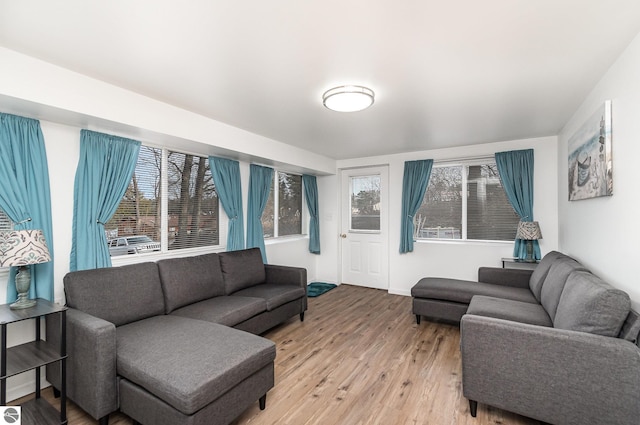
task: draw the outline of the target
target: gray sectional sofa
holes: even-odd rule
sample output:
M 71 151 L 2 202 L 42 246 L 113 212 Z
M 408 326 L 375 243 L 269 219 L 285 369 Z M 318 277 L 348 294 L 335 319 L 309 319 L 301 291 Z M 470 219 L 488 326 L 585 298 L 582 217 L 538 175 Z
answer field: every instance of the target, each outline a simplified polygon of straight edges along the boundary
M 600 425 L 604 424 L 637 425 L 640 420 L 640 315 L 631 309 L 629 295 L 604 282 L 575 260 L 558 252 L 551 252 L 544 257 L 534 271 L 492 268 L 480 268 L 478 282 L 437 278 L 424 278 L 412 288 L 413 310 L 419 324 L 421 316 L 450 321 L 460 321 L 463 395 L 469 400 L 471 414 L 475 417 L 478 402 L 553 424 Z
M 64 277 L 67 312 L 67 393 L 69 398 L 102 424 L 107 424 L 109 414 L 118 410 L 133 418 L 136 423 L 151 425 L 199 424 L 204 425 L 228 424 L 257 399 L 264 410 L 267 392 L 274 384 L 275 344 L 257 335 L 297 315 L 303 320 L 307 306 L 306 269 L 263 264 L 259 249 L 237 251 L 163 260 L 119 267 L 73 272 Z M 55 388 L 61 388 L 60 368 L 47 368 L 47 378 Z M 59 324 L 55 318 L 47 320 L 47 338 L 55 341 Z

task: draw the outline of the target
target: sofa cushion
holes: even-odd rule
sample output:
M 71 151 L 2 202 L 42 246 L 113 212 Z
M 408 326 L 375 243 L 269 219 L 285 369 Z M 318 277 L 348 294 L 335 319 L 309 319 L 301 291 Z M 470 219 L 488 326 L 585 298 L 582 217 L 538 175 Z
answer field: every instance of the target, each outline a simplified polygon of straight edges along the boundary
M 193 304 L 184 307 L 173 311 L 172 315 L 202 320 L 232 327 L 249 319 L 267 310 L 267 304 L 265 300 L 261 298 L 255 298 L 235 296 L 219 296 Z
M 627 293 L 613 287 L 588 271 L 575 271 L 568 278 L 560 300 L 554 321 L 554 327 L 562 329 L 577 331 L 612 337 L 617 337 L 630 310 L 630 300 Z
M 541 326 L 549 327 L 553 326 L 552 321 L 542 306 L 538 304 L 484 296 L 474 296 L 471 301 L 468 308 L 467 313 L 481 316 L 490 317 Z
M 551 251 L 544 256 L 538 265 L 537 265 L 532 274 L 529 281 L 529 288 L 539 303 L 541 300 L 541 293 L 543 284 L 551 267 L 555 261 L 562 258 L 571 258 L 557 251 Z
M 563 289 L 570 274 L 575 271 L 587 271 L 582 265 L 573 259 L 567 257 L 558 259 L 552 264 L 542 286 L 541 295 L 541 303 L 554 322 L 557 308 Z
M 632 342 L 636 344 L 640 344 L 640 314 L 631 309 L 624 322 L 618 337 Z
M 207 254 L 189 257 L 164 259 L 157 262 L 165 301 L 165 308 L 167 314 L 180 307 L 217 296 L 224 295 L 224 284 L 219 259 L 216 253 Z
M 411 290 L 411 295 L 416 298 L 426 298 L 456 302 L 468 304 L 474 295 L 482 295 L 509 299 L 526 302 L 537 303 L 536 299 L 528 288 L 511 287 L 509 286 L 446 278 L 429 277 L 421 279 Z
M 296 285 L 272 284 L 260 284 L 234 293 L 233 296 L 252 297 L 262 298 L 266 300 L 267 310 L 271 311 L 280 306 L 288 302 L 298 299 L 306 297 L 306 289 Z
M 264 282 L 266 278 L 266 273 L 260 250 L 257 248 L 250 248 L 252 249 L 224 252 L 219 254 L 220 262 L 223 275 L 226 293 L 228 295 L 238 291 Z
M 221 325 L 170 315 L 153 317 L 117 328 L 117 373 L 123 378 L 137 384 L 186 415 L 191 415 L 216 399 L 248 377 L 274 361 L 276 352 L 274 343 L 264 338 Z
M 152 316 L 165 314 L 164 299 L 156 263 L 148 262 L 124 266 L 69 272 L 64 278 L 66 301 L 68 306 L 108 321 L 118 326 Z

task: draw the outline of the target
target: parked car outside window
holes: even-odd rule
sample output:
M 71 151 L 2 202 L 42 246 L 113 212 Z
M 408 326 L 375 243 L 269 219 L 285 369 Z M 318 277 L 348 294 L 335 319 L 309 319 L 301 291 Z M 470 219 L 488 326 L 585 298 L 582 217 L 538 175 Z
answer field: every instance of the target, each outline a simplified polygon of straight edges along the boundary
M 146 235 L 139 235 L 135 236 L 131 236 L 115 238 L 108 241 L 110 256 L 116 256 L 149 252 L 160 251 L 161 247 L 160 242 L 156 242 Z

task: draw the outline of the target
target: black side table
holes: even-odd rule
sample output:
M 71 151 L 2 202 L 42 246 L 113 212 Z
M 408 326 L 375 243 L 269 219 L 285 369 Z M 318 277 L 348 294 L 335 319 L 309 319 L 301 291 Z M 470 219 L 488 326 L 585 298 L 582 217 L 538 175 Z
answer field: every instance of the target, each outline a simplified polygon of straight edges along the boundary
M 539 262 L 539 259 L 534 262 L 529 262 L 517 258 L 509 257 L 501 257 L 502 264 L 502 268 L 514 268 L 527 269 L 531 270 L 535 269 Z
M 35 398 L 21 405 L 23 425 L 30 424 L 44 425 L 55 424 L 67 425 L 66 408 L 66 313 L 67 307 L 52 303 L 43 299 L 37 299 L 37 303 L 34 307 L 18 310 L 11 310 L 8 304 L 0 305 L 1 356 L 0 361 L 0 406 L 6 405 L 6 378 L 35 369 L 36 386 L 35 391 Z M 54 362 L 59 362 L 61 370 L 60 407 L 59 413 L 45 399 L 41 398 L 41 379 L 40 368 Z M 35 324 L 35 341 L 7 348 L 7 332 L 8 324 L 34 318 Z M 60 314 L 60 328 L 61 342 L 58 347 L 41 339 L 41 318 L 51 314 Z M 55 418 L 59 417 L 59 421 Z

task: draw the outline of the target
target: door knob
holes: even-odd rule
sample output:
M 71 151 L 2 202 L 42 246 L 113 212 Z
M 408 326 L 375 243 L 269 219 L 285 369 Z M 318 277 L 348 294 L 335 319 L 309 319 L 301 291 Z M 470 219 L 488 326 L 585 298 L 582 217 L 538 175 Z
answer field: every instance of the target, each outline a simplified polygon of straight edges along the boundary
M 341 238 L 345 238 L 348 236 L 344 233 L 343 233 L 341 234 L 340 235 Z

